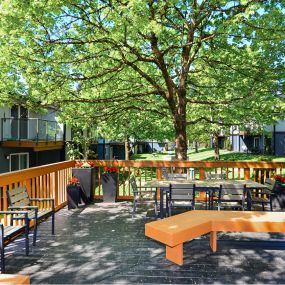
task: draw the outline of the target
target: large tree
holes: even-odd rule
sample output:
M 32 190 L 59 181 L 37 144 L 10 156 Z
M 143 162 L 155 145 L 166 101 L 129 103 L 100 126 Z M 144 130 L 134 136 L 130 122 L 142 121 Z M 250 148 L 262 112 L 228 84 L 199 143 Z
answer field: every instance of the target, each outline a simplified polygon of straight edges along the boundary
M 186 131 L 187 125 L 203 121 L 216 124 L 239 123 L 237 118 L 243 118 L 243 110 L 257 110 L 266 104 L 266 108 L 276 106 L 282 111 L 277 96 L 281 92 L 284 79 L 284 5 L 282 0 L 241 0 L 237 1 L 213 0 L 166 0 L 162 1 L 148 0 L 124 1 L 84 0 L 59 0 L 41 1 L 3 0 L 0 5 L 0 50 L 1 78 L 0 89 L 2 100 L 13 98 L 23 99 L 17 94 L 25 94 L 31 105 L 39 102 L 43 105 L 50 104 L 61 106 L 74 103 L 95 104 L 97 108 L 96 114 L 112 115 L 122 113 L 126 110 L 137 110 L 143 114 L 156 113 L 171 119 L 175 130 L 177 159 L 187 159 L 187 140 Z M 232 115 L 238 117 L 233 120 L 224 120 L 230 108 L 238 108 L 232 110 Z M 207 112 L 211 108 L 217 110 L 219 114 L 209 117 Z M 80 91 L 76 88 L 80 83 Z

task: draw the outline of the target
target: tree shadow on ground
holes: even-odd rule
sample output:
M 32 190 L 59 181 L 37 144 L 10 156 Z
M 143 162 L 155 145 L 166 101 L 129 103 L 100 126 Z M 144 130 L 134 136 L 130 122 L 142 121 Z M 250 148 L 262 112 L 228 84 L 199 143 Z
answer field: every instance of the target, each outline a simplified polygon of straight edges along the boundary
M 22 274 L 29 274 L 33 283 L 41 284 L 92 283 L 119 283 L 128 284 L 139 283 L 174 284 L 211 283 L 220 284 L 229 283 L 233 284 L 246 283 L 284 283 L 285 251 L 281 250 L 255 247 L 250 247 L 250 242 L 254 244 L 255 236 L 239 234 L 219 234 L 218 250 L 216 254 L 211 254 L 209 247 L 209 237 L 206 235 L 185 244 L 184 253 L 184 265 L 180 267 L 170 262 L 165 259 L 165 245 L 144 237 L 144 224 L 151 221 L 154 217 L 147 217 L 147 213 L 151 210 L 150 206 L 139 208 L 137 214 L 132 218 L 132 204 L 127 202 L 110 204 L 102 203 L 96 204 L 77 210 L 69 211 L 65 208 L 56 214 L 56 235 L 52 236 L 50 232 L 50 220 L 39 225 L 39 240 L 37 246 L 32 248 L 30 257 L 23 258 L 23 252 L 15 250 L 7 255 L 7 273 Z M 263 240 L 284 240 L 284 235 L 269 234 L 261 235 L 256 238 Z M 237 242 L 242 241 L 249 243 L 246 248 Z M 18 246 L 24 246 L 23 241 L 19 241 Z

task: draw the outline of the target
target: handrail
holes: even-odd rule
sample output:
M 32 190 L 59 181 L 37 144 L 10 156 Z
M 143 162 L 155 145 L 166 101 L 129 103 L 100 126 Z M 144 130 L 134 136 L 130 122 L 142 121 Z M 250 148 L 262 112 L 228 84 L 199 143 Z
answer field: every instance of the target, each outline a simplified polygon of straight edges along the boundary
M 226 168 L 281 168 L 285 168 L 285 162 L 264 162 L 242 161 L 175 161 L 153 160 L 120 160 L 93 160 L 95 166 L 109 166 L 111 165 L 117 167 L 178 167 L 211 168 L 221 167 Z

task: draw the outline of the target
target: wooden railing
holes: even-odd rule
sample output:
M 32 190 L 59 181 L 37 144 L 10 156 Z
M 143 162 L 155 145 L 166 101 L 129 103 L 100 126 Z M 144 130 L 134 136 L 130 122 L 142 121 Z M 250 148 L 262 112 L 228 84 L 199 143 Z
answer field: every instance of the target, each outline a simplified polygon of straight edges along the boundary
M 0 175 L 1 202 L 0 209 L 3 210 L 7 210 L 8 206 L 6 189 L 12 189 L 16 187 L 25 185 L 31 198 L 54 198 L 56 210 L 60 209 L 66 205 L 66 187 L 68 180 L 71 176 L 71 170 L 75 163 L 74 161 L 67 161 L 63 162 L 57 163 L 43 166 L 35 167 L 23 170 L 1 174 Z
M 118 184 L 119 184 L 117 196 L 119 200 L 132 199 L 132 190 L 129 181 L 131 174 L 135 176 L 139 184 L 150 180 L 162 178 L 163 167 L 169 172 L 175 172 L 192 173 L 195 179 L 205 179 L 206 173 L 209 172 L 217 174 L 222 174 L 227 179 L 242 179 L 247 180 L 251 179 L 263 183 L 266 178 L 270 178 L 275 174 L 285 174 L 285 162 L 236 162 L 214 161 L 118 161 L 114 160 L 108 161 L 98 160 L 94 160 L 96 177 L 93 192 L 94 198 L 98 199 L 102 199 L 102 193 L 101 176 L 105 166 L 114 166 L 118 168 Z M 8 205 L 7 201 L 6 190 L 23 185 L 27 187 L 30 197 L 34 198 L 41 197 L 51 197 L 55 199 L 56 210 L 66 206 L 66 187 L 68 180 L 72 175 L 71 170 L 75 165 L 75 161 L 66 161 L 64 162 L 47 165 L 9 173 L 0 174 L 0 187 L 1 191 L 0 210 L 6 210 Z
M 285 174 L 285 162 L 239 162 L 217 161 L 161 161 L 157 160 L 153 161 L 134 161 L 110 160 L 112 161 L 95 160 L 94 162 L 96 170 L 96 181 L 94 197 L 100 199 L 102 198 L 101 176 L 104 166 L 113 166 L 118 168 L 118 178 L 119 186 L 117 195 L 118 199 L 132 199 L 132 190 L 129 183 L 129 179 L 131 175 L 135 176 L 139 184 L 149 180 L 162 178 L 162 169 L 164 168 L 169 173 L 174 172 L 193 173 L 192 179 L 193 178 L 202 180 L 206 178 L 206 173 L 221 174 L 225 179 L 252 180 L 262 183 L 268 178 L 270 178 L 276 174 Z

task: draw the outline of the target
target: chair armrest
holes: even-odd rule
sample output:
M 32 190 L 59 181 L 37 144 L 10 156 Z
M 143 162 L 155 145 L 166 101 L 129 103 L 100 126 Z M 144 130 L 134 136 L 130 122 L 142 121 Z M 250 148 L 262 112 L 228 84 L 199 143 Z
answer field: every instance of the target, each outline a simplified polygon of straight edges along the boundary
M 29 213 L 26 211 L 0 211 L 0 214 L 21 214 L 25 215 Z
M 8 214 L 12 215 L 12 220 L 13 218 L 13 215 L 23 215 L 23 217 L 17 217 L 13 219 L 16 219 L 25 220 L 26 225 L 29 226 L 29 221 L 28 212 L 26 211 L 0 211 L 0 214 Z
M 31 198 L 30 201 L 54 201 L 54 198 Z
M 34 209 L 35 210 L 39 208 L 36 206 L 9 206 L 8 209 L 13 209 L 11 210 L 16 209 Z
M 51 201 L 52 203 L 52 207 L 53 211 L 55 207 L 54 204 L 54 198 L 31 198 L 30 201 L 40 201 L 38 202 Z

